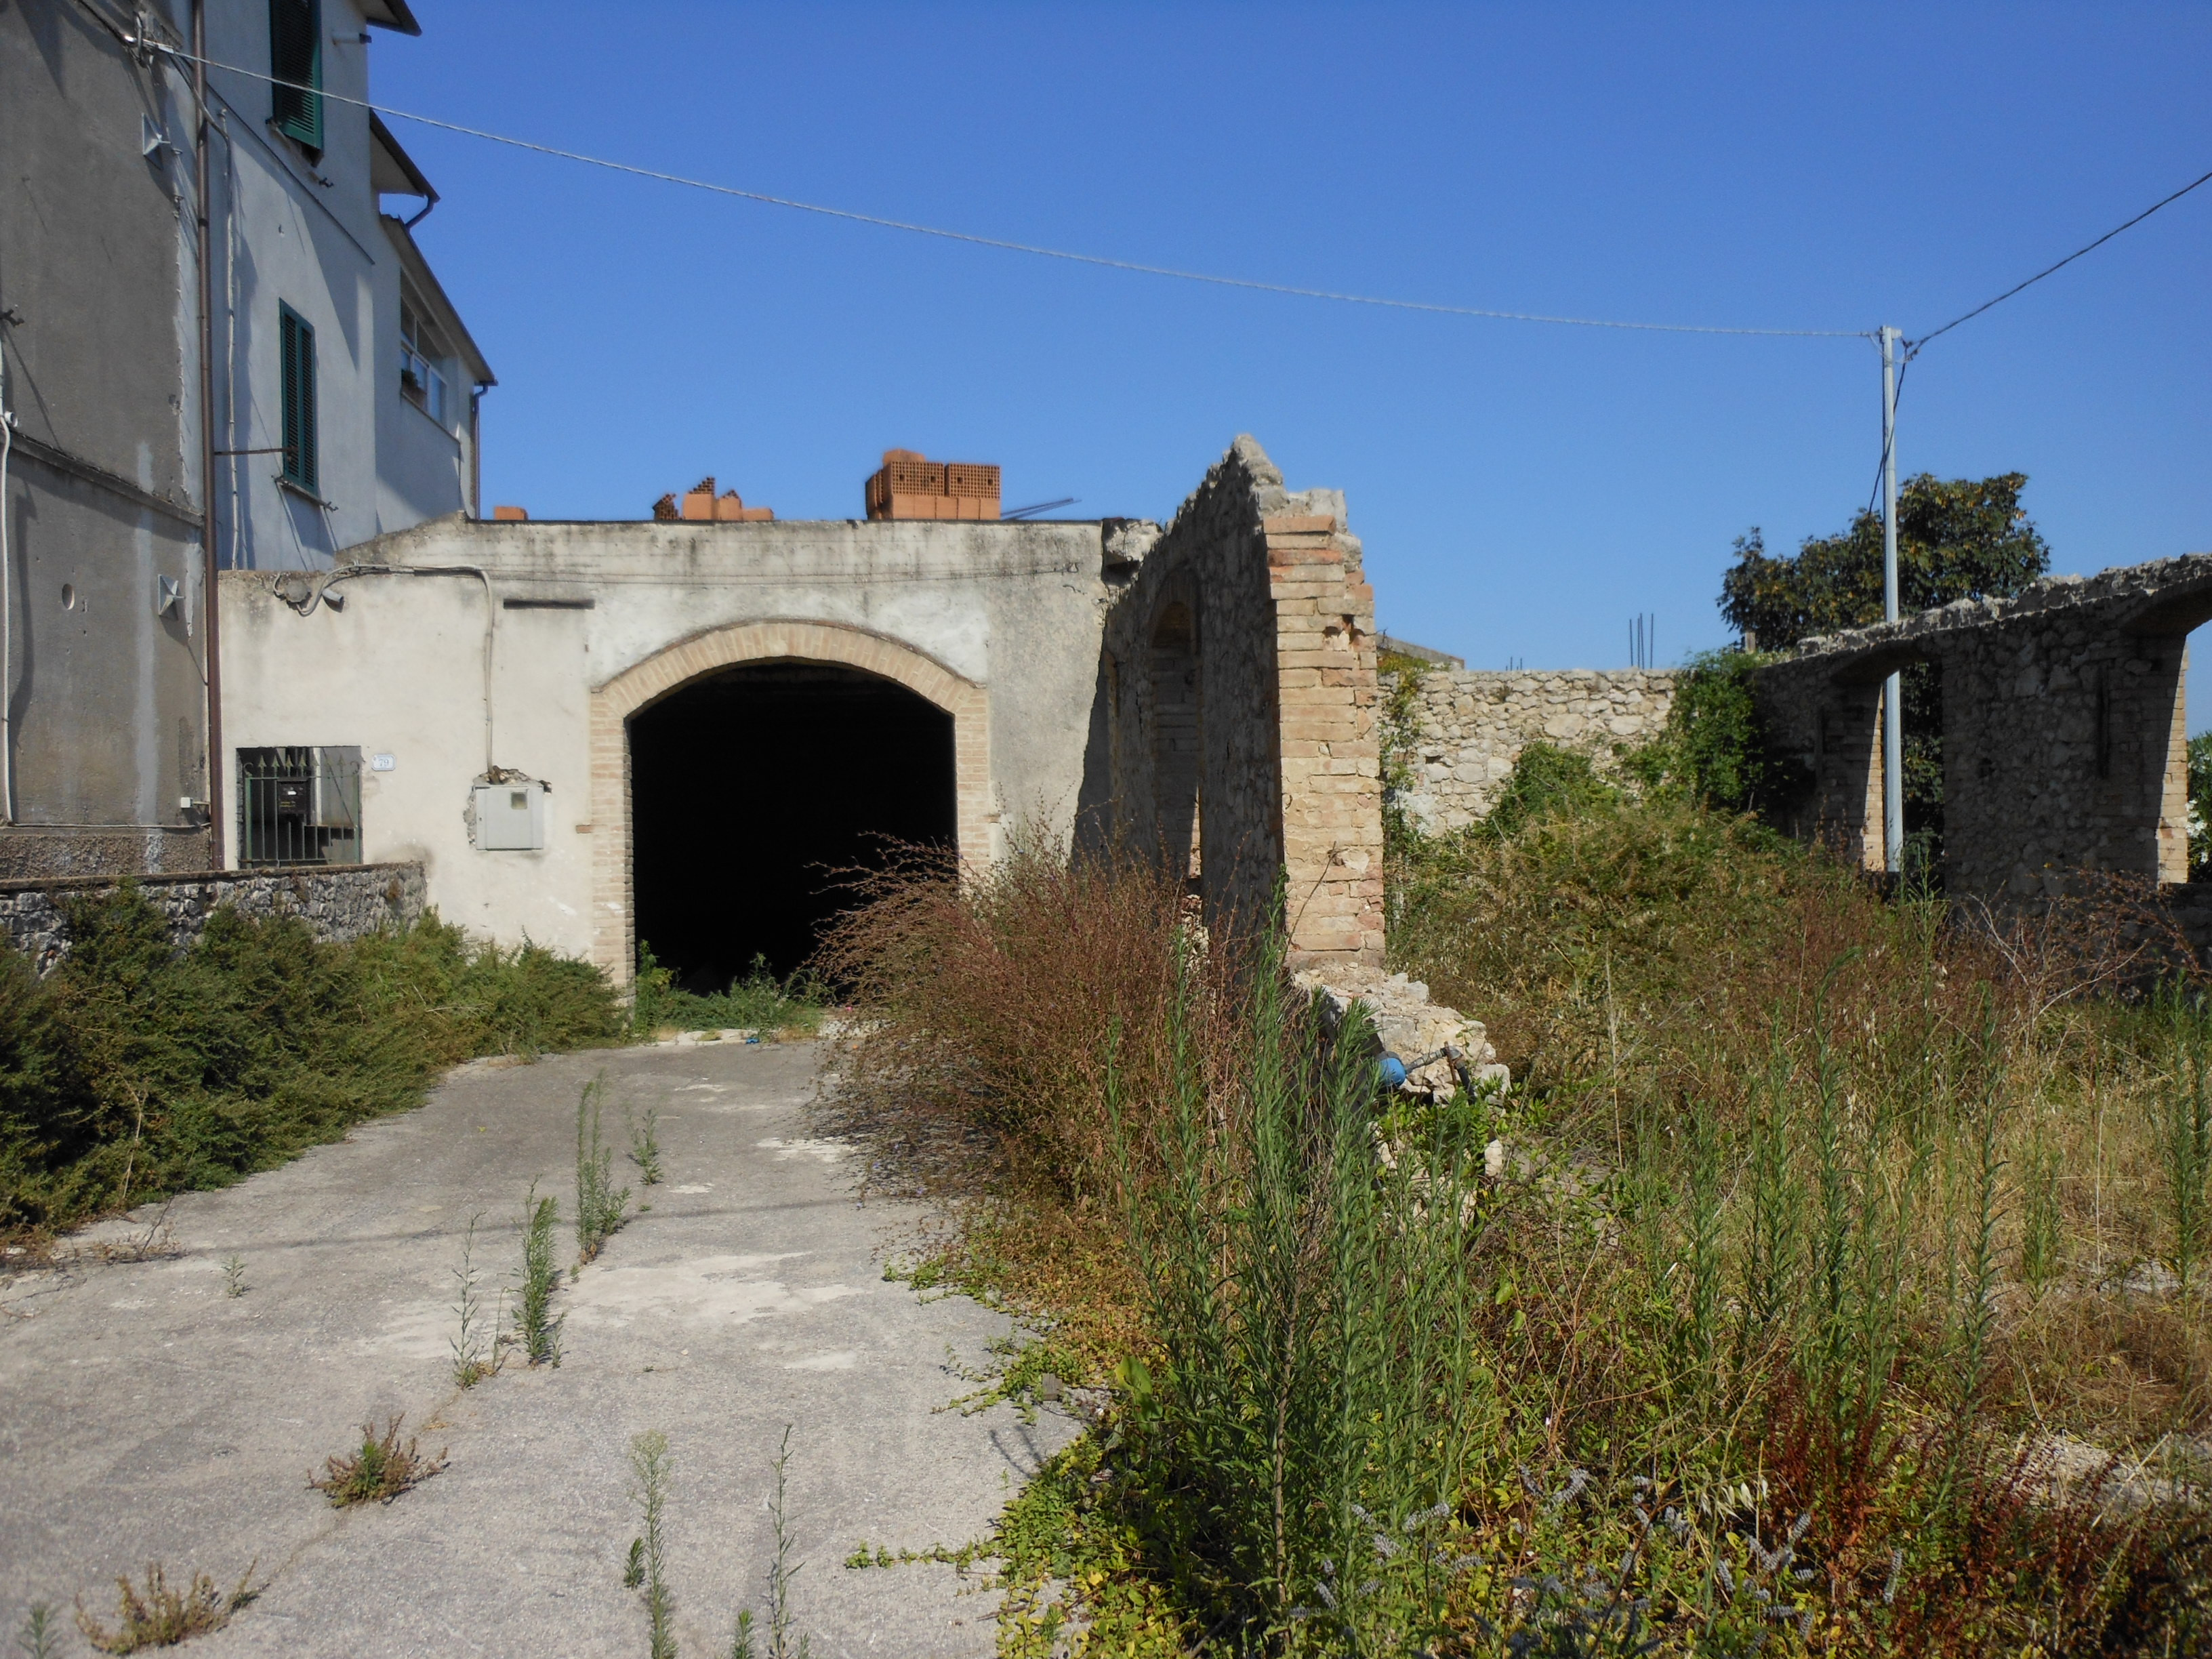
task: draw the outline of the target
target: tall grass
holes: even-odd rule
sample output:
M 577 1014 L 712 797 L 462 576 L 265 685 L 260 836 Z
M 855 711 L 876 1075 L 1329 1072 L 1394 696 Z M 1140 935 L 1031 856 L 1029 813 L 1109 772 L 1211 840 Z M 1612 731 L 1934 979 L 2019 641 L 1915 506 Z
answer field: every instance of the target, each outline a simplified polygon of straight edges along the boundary
M 648 1617 L 650 1659 L 676 1659 L 678 1645 L 673 1629 L 674 1600 L 666 1577 L 665 1513 L 672 1464 L 665 1433 L 655 1429 L 633 1436 L 629 1448 L 634 1497 L 641 1513 L 642 1532 L 631 1548 Z
M 1057 1510 L 1172 1620 L 1182 1646 L 1290 1652 L 2179 1652 L 2203 1635 L 2212 1530 L 2169 1489 L 2084 1447 L 2167 1460 L 2212 1425 L 2212 1325 L 2200 1273 L 2177 1292 L 2133 1268 L 2179 1257 L 2201 1121 L 2188 1055 L 2212 1028 L 2193 1002 L 2148 1005 L 2074 935 L 1960 926 L 1930 902 L 1887 904 L 1849 872 L 1692 800 L 1528 779 L 1519 823 L 1398 850 L 1391 901 L 1397 963 L 1488 1025 L 1519 1081 L 1504 1099 L 1431 1104 L 1370 1097 L 1372 1042 L 1356 1018 L 1332 1042 L 1285 987 L 1276 934 L 1206 940 L 1184 924 L 1175 885 L 1141 868 L 1025 854 L 967 884 L 926 879 L 883 892 L 842 937 L 866 1033 L 839 1083 L 842 1107 L 892 1158 L 921 1157 L 954 1223 L 944 1271 L 1026 1304 L 1115 1382 L 1115 1411 L 1077 1485 L 1089 1496 Z M 1480 1149 L 1502 1139 L 1502 1177 L 1484 1176 Z
M 605 1138 L 602 1124 L 602 1109 L 606 1085 L 604 1071 L 582 1088 L 577 1109 L 576 1152 L 577 1218 L 575 1230 L 580 1266 L 596 1259 L 608 1238 L 624 1224 L 630 1194 L 628 1187 L 617 1188 L 612 1176 L 614 1149 Z
M 1131 1355 L 1115 1374 L 1129 1403 L 1125 1455 L 1137 1472 L 1124 1502 L 1157 1559 L 1171 1565 L 1185 1598 L 1228 1616 L 1249 1633 L 1331 1629 L 1355 1644 L 1414 1625 L 1441 1631 L 1442 1589 L 1421 1534 L 1455 1507 L 1474 1434 L 1490 1410 L 1487 1379 L 1473 1338 L 1468 1250 L 1477 1216 L 1470 1147 L 1435 1145 L 1376 1179 L 1372 1035 L 1357 1012 L 1329 1043 L 1316 1016 L 1291 1004 L 1278 957 L 1255 960 L 1238 1010 L 1245 1063 L 1224 1085 L 1212 1087 L 1195 1048 L 1194 975 L 1184 966 L 1165 1010 L 1169 1097 L 1158 1109 L 1136 1115 L 1110 1047 L 1103 1091 L 1126 1221 L 1151 1328 L 1164 1339 L 1156 1365 Z
M 512 951 L 472 942 L 435 918 L 349 945 L 319 944 L 299 919 L 255 920 L 219 910 L 189 949 L 173 948 L 162 916 L 130 888 L 73 907 L 71 953 L 42 981 L 19 953 L 0 951 L 0 1234 L 52 1232 L 109 1210 L 193 1188 L 222 1186 L 339 1135 L 357 1121 L 416 1104 L 438 1069 L 476 1054 L 538 1053 L 619 1041 L 623 1027 L 612 991 L 595 969 L 530 945 Z

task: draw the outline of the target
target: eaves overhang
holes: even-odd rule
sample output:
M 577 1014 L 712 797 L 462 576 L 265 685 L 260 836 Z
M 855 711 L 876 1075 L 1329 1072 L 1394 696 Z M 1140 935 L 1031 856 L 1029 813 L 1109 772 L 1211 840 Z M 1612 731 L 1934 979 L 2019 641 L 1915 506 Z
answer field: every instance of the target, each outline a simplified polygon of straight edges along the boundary
M 362 9 L 364 21 L 371 26 L 411 36 L 421 36 L 422 28 L 404 0 L 363 0 Z

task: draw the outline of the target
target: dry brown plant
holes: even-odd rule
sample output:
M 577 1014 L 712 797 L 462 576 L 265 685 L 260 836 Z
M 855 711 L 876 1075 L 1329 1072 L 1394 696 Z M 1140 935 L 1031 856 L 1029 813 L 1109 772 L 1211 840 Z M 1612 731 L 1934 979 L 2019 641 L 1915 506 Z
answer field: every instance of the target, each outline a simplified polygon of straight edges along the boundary
M 1234 1063 L 1217 1009 L 1229 952 L 1205 943 L 1185 916 L 1182 884 L 1132 858 L 1067 856 L 1039 836 L 1021 835 L 1001 863 L 981 873 L 921 860 L 859 884 L 863 902 L 833 930 L 817 963 L 827 978 L 848 988 L 857 1014 L 836 1067 L 828 1109 L 873 1146 L 878 1182 L 946 1195 L 1033 1192 L 1075 1203 L 1110 1196 L 1112 1188 L 1103 1083 L 1110 1054 L 1136 1110 L 1158 1097 L 1171 1057 L 1164 1049 L 1165 1011 L 1182 973 L 1209 1067 Z
M 81 1631 L 97 1650 L 111 1654 L 129 1654 L 149 1647 L 177 1644 L 191 1637 L 220 1630 L 258 1594 L 250 1583 L 257 1564 L 251 1564 L 228 1595 L 219 1590 L 210 1574 L 196 1574 L 183 1590 L 171 1585 L 161 1564 L 148 1565 L 143 1594 L 126 1576 L 118 1576 L 118 1600 L 116 1627 L 111 1630 L 88 1613 L 79 1599 L 76 1615 Z

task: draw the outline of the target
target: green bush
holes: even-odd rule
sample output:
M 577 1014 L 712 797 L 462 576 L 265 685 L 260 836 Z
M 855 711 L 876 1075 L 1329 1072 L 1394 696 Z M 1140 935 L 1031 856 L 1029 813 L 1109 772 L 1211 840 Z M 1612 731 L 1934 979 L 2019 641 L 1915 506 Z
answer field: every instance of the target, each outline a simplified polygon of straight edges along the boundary
M 2212 878 L 2212 732 L 2204 732 L 2188 738 L 2186 749 L 2190 879 L 2196 880 Z
M 597 969 L 531 945 L 510 951 L 471 940 L 433 915 L 409 928 L 346 945 L 320 943 L 299 918 L 252 919 L 220 909 L 189 948 L 173 946 L 162 915 L 130 887 L 71 907 L 72 950 L 43 982 L 18 953 L 0 953 L 0 1232 L 62 1229 L 103 1212 L 185 1190 L 221 1186 L 341 1135 L 356 1121 L 416 1105 L 439 1069 L 476 1054 L 543 1052 L 620 1041 L 623 1027 L 612 991 Z
M 817 1026 L 827 1005 L 827 994 L 817 982 L 802 972 L 781 981 L 769 972 L 764 957 L 756 956 L 750 973 L 720 993 L 701 994 L 676 987 L 673 970 L 659 963 L 648 944 L 640 943 L 632 1024 L 638 1036 L 647 1040 L 659 1031 L 753 1028 L 766 1030 L 797 1026 L 810 1031 Z
M 1498 841 L 1510 837 L 1526 826 L 1553 819 L 1576 817 L 1612 807 L 1620 799 L 1619 788 L 1597 775 L 1590 755 L 1537 740 L 1524 746 L 1490 812 L 1472 828 L 1478 839 Z
M 1695 654 L 1677 675 L 1666 729 L 1656 741 L 1624 757 L 1625 769 L 1649 792 L 1680 793 L 1702 805 L 1728 812 L 1770 812 L 1790 805 L 1808 782 L 1800 763 L 1773 753 L 1755 696 L 1753 679 L 1763 659 L 1735 649 Z

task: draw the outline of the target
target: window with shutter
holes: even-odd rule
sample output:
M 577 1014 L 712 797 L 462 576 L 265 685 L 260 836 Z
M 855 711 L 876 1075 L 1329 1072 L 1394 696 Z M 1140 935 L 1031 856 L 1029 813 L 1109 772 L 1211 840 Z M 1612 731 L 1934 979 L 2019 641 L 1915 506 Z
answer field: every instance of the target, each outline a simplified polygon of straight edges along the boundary
M 273 87 L 272 123 L 279 130 L 318 155 L 323 146 L 323 100 L 319 92 L 322 82 L 320 0 L 270 0 L 270 75 L 279 84 Z
M 318 472 L 314 335 L 313 328 L 287 306 L 280 307 L 280 362 L 283 477 L 311 492 L 319 489 Z

